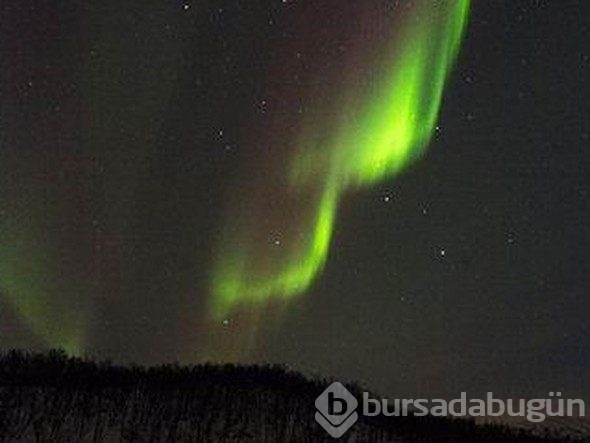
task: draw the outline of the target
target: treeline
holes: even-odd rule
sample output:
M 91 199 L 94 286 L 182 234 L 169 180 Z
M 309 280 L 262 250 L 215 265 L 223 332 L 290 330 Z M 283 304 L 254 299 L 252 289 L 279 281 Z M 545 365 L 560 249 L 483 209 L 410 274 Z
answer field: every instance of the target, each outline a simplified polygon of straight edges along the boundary
M 136 366 L 125 367 L 68 356 L 58 349 L 45 354 L 33 354 L 16 351 L 0 354 L 0 442 L 274 442 L 320 442 L 333 440 L 315 421 L 314 401 L 331 381 L 327 380 L 311 380 L 282 366 L 271 365 L 253 366 L 207 364 L 191 366 L 165 365 L 148 368 Z M 568 441 L 536 436 L 502 426 L 490 425 L 478 426 L 471 420 L 434 417 L 360 417 L 358 422 L 340 441 L 399 442 L 531 442 Z M 361 390 L 356 386 L 349 386 L 352 393 L 361 399 Z

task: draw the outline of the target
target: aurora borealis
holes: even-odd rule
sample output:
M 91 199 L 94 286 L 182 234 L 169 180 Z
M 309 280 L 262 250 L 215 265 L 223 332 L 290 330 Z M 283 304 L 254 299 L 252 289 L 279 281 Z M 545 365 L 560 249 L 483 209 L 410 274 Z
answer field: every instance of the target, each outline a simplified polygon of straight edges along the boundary
M 285 363 L 308 374 L 363 381 L 382 394 L 451 398 L 464 389 L 513 398 L 559 390 L 576 398 L 590 391 L 585 380 L 590 369 L 587 313 L 590 309 L 588 174 L 588 5 L 581 2 L 450 0 L 174 0 L 152 3 L 123 0 L 46 2 L 11 0 L 0 5 L 0 347 L 35 349 L 62 347 L 74 354 L 137 363 L 224 361 Z
M 277 211 L 289 214 L 289 221 L 284 218 L 280 221 L 292 225 L 286 229 L 273 225 L 275 220 L 258 221 L 261 216 L 255 205 L 245 204 L 239 209 L 246 214 L 232 215 L 232 220 L 252 219 L 257 221 L 245 223 L 246 228 L 229 221 L 225 241 L 214 280 L 213 290 L 217 299 L 216 308 L 223 317 L 236 301 L 255 301 L 272 297 L 290 297 L 306 290 L 326 261 L 339 201 L 348 189 L 374 183 L 387 177 L 394 176 L 424 149 L 433 133 L 441 102 L 445 81 L 456 55 L 467 20 L 469 4 L 467 0 L 455 2 L 418 2 L 406 10 L 405 23 L 397 23 L 396 29 L 402 28 L 395 37 L 395 44 L 376 43 L 386 49 L 376 50 L 385 61 L 373 61 L 374 77 L 371 91 L 349 91 L 356 88 L 354 82 L 344 82 L 338 94 L 345 98 L 336 100 L 336 121 L 316 123 L 312 129 L 302 128 L 302 137 L 292 159 L 287 159 L 285 170 L 274 188 L 280 188 L 277 199 L 267 200 L 269 205 L 287 205 Z M 261 235 L 254 231 L 270 229 L 271 233 Z M 282 239 L 272 242 L 273 230 Z

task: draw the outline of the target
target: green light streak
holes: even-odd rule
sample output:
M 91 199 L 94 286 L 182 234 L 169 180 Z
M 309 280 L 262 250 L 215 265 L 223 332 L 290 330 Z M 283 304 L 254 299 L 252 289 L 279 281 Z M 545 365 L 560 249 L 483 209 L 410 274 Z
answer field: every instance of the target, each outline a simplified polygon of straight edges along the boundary
M 242 300 L 244 296 L 251 301 L 265 300 L 271 294 L 279 294 L 286 299 L 303 292 L 322 267 L 327 257 L 334 224 L 337 206 L 337 195 L 334 188 L 327 188 L 318 202 L 314 220 L 310 224 L 311 235 L 309 241 L 299 248 L 300 252 L 293 254 L 292 259 L 284 265 L 282 270 L 271 278 L 253 280 L 246 278 L 248 261 L 242 251 L 235 252 L 231 259 L 220 262 L 217 267 L 218 275 L 223 276 L 216 283 L 217 304 L 213 308 L 220 319 L 230 306 Z
M 445 83 L 457 54 L 468 17 L 470 0 L 423 1 L 401 36 L 401 52 L 398 45 L 387 54 L 395 54 L 394 60 L 382 69 L 373 94 L 365 94 L 360 111 L 353 108 L 359 94 L 351 94 L 343 107 L 342 118 L 335 131 L 320 142 L 315 142 L 316 137 L 305 135 L 286 175 L 289 182 L 288 192 L 296 193 L 311 189 L 315 191 L 315 214 L 310 219 L 300 223 L 308 234 L 305 241 L 288 244 L 286 258 L 277 259 L 271 271 L 256 272 L 256 259 L 245 245 L 246 240 L 232 242 L 238 247 L 226 246 L 218 257 L 213 277 L 214 315 L 220 318 L 239 303 L 263 301 L 273 298 L 289 299 L 307 289 L 324 266 L 328 255 L 339 200 L 344 193 L 351 189 L 367 186 L 396 175 L 412 161 L 421 155 L 431 138 L 439 113 Z
M 43 347 L 61 347 L 71 355 L 78 355 L 82 352 L 87 312 L 81 297 L 89 292 L 80 284 L 70 282 L 66 284 L 60 283 L 61 279 L 65 272 L 58 264 L 59 255 L 54 253 L 43 253 L 51 249 L 42 240 L 43 236 L 35 234 L 36 230 L 22 222 L 18 227 L 15 223 L 0 223 L 0 232 L 10 232 L 10 235 L 0 235 L 0 296 L 8 301 Z M 3 325 L 0 325 L 1 334 Z

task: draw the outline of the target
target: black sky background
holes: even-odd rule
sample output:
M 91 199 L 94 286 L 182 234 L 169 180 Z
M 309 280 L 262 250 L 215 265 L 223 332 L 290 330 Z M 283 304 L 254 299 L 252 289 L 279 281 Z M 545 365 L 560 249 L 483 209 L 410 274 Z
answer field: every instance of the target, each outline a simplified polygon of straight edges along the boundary
M 590 104 L 590 3 L 579 1 L 478 1 L 474 2 L 468 31 L 445 94 L 438 130 L 427 154 L 398 178 L 346 197 L 339 214 L 333 244 L 325 271 L 308 294 L 290 304 L 280 325 L 261 319 L 258 346 L 245 361 L 281 362 L 306 372 L 365 382 L 383 394 L 455 396 L 459 391 L 478 393 L 493 390 L 496 395 L 545 395 L 551 390 L 588 398 L 590 285 L 589 170 Z M 206 336 L 197 320 L 206 308 L 211 256 L 227 198 L 234 190 L 239 166 L 253 154 L 251 140 L 272 116 L 273 104 L 286 97 L 269 96 L 268 73 L 293 50 L 281 24 L 303 1 L 210 1 L 198 2 L 51 2 L 11 1 L 0 4 L 0 191 L 1 241 L 9 242 L 16 223 L 34 225 L 65 263 L 62 303 L 40 298 L 48 317 L 74 318 L 79 297 L 89 299 L 85 353 L 124 362 L 199 361 Z M 0 346 L 38 349 L 43 346 L 5 296 L 0 296 Z M 333 18 L 338 27 L 338 1 L 318 2 L 318 13 Z M 339 41 L 322 40 L 316 48 L 327 64 Z M 88 296 L 74 292 L 74 277 L 89 281 Z M 299 108 L 306 98 L 288 97 Z

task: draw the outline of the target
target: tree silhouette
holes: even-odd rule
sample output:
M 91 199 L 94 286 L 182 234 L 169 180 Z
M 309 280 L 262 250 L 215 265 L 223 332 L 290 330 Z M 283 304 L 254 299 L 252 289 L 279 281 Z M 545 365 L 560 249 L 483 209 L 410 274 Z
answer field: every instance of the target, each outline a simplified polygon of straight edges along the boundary
M 334 441 L 314 420 L 316 398 L 331 381 L 309 379 L 282 366 L 272 365 L 251 366 L 206 364 L 193 366 L 165 365 L 149 368 L 136 366 L 124 367 L 67 356 L 62 350 L 53 350 L 45 354 L 32 354 L 14 350 L 0 355 L 0 442 L 99 442 L 103 441 L 150 442 L 325 442 Z M 558 442 L 575 440 L 548 434 L 540 436 L 498 425 L 477 426 L 472 420 L 443 418 L 430 416 L 386 417 L 367 417 L 360 415 L 358 422 L 340 441 L 461 442 Z M 349 384 L 349 389 L 356 397 L 361 398 L 361 388 Z

